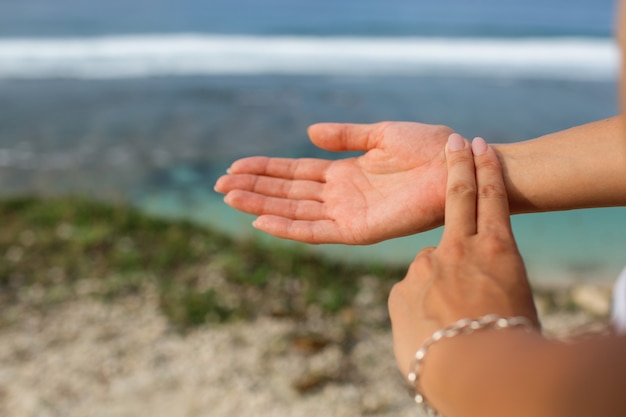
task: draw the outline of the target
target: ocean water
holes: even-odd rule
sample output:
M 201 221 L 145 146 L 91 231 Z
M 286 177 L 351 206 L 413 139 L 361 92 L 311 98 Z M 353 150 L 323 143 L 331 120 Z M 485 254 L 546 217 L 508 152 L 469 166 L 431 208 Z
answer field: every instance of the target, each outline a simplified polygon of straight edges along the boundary
M 341 0 L 140 0 L 99 2 L 83 0 L 26 0 L 0 2 L 0 194 L 36 193 L 45 195 L 82 194 L 110 200 L 123 200 L 156 214 L 190 218 L 242 236 L 258 236 L 250 226 L 251 217 L 229 209 L 211 189 L 215 180 L 235 158 L 257 154 L 335 158 L 343 156 L 319 151 L 307 142 L 306 126 L 319 121 L 370 122 L 385 120 L 407 120 L 450 125 L 466 136 L 482 135 L 493 143 L 518 141 L 617 114 L 615 87 L 619 62 L 612 32 L 614 1 L 602 0 L 509 1 Z M 626 262 L 626 211 L 622 208 L 514 216 L 514 229 L 533 280 L 611 279 Z M 367 247 L 320 245 L 313 249 L 353 262 L 366 258 L 407 264 L 421 247 L 438 243 L 440 230 Z M 271 244 L 289 244 L 260 236 Z

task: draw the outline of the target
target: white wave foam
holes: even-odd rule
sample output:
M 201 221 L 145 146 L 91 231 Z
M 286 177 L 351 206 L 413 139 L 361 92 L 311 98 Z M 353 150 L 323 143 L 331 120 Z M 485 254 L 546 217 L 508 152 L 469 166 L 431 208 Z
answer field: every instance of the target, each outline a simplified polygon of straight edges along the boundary
M 433 74 L 516 77 L 613 80 L 619 65 L 617 48 L 611 39 L 572 38 L 498 39 L 434 38 L 324 38 L 302 37 L 259 37 L 175 34 L 170 35 L 116 36 L 96 38 L 42 39 L 0 39 L 0 78 L 77 78 L 96 79 L 165 76 L 237 74 L 386 75 L 420 75 Z

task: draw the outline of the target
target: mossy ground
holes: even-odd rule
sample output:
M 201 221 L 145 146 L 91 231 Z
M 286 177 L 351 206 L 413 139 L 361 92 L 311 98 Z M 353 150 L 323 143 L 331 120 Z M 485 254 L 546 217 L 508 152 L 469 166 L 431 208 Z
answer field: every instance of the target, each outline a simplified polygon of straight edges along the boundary
M 379 303 L 384 303 L 391 284 L 403 276 L 405 268 L 375 265 L 356 265 L 331 261 L 302 249 L 285 246 L 271 247 L 252 241 L 241 241 L 187 221 L 169 220 L 149 216 L 127 206 L 109 204 L 78 198 L 43 199 L 28 197 L 0 200 L 0 302 L 7 305 L 27 298 L 35 308 L 44 309 L 86 293 L 106 300 L 150 289 L 156 290 L 162 310 L 174 325 L 182 329 L 209 321 L 218 322 L 251 318 L 263 314 L 298 316 L 305 315 L 312 306 L 328 314 L 336 313 L 350 306 L 359 290 L 360 277 L 374 276 L 379 287 Z

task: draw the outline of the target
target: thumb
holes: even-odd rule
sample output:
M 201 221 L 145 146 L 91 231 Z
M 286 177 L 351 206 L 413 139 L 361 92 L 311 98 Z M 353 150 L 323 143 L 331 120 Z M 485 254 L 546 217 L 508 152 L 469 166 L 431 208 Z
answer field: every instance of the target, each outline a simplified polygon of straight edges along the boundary
M 379 135 L 375 134 L 376 130 L 375 124 L 355 124 L 333 123 L 320 123 L 312 125 L 308 129 L 308 133 L 311 140 L 316 146 L 325 150 L 338 152 L 343 151 L 367 151 L 377 146 Z

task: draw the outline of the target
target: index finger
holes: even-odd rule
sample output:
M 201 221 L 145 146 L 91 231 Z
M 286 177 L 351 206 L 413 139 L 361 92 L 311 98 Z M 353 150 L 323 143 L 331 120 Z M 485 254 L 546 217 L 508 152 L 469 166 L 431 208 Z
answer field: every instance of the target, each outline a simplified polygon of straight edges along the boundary
M 450 236 L 455 237 L 472 235 L 476 233 L 476 184 L 474 160 L 469 144 L 458 134 L 454 133 L 449 137 L 446 149 L 446 157 L 448 173 L 446 195 L 444 229 L 442 241 Z
M 287 179 L 315 181 L 320 182 L 325 182 L 325 174 L 332 161 L 327 160 L 310 158 L 275 158 L 260 156 L 255 156 L 241 159 L 234 162 L 228 170 L 228 174 L 245 174 L 256 175 Z
M 500 162 L 495 152 L 492 147 L 488 146 L 484 139 L 478 137 L 473 140 L 472 145 L 472 149 L 475 159 L 477 190 L 478 188 L 477 207 L 477 233 L 487 232 L 511 231 L 510 214 L 507 194 Z

